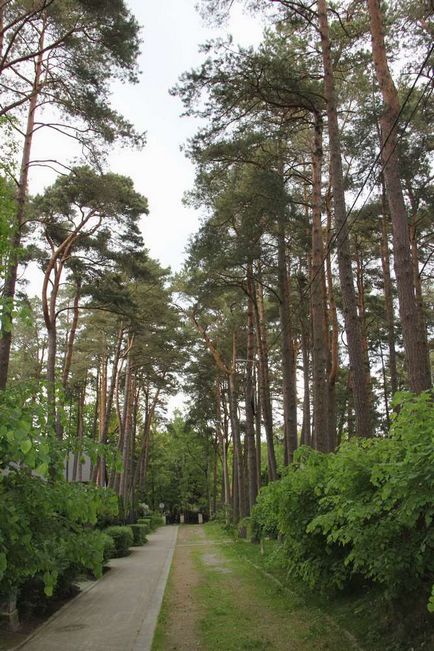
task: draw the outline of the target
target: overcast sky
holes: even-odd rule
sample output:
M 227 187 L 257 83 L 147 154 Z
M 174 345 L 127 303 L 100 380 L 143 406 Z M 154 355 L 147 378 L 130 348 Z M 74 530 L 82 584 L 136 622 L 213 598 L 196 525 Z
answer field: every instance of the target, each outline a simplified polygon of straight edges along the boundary
M 143 231 L 146 245 L 150 250 L 152 256 L 160 260 L 162 264 L 176 270 L 180 267 L 189 235 L 196 230 L 198 217 L 197 212 L 182 205 L 182 194 L 191 187 L 193 182 L 193 168 L 180 150 L 180 146 L 194 133 L 197 125 L 192 119 L 179 117 L 183 107 L 179 100 L 169 95 L 168 89 L 174 85 L 183 72 L 201 63 L 203 55 L 198 53 L 198 46 L 207 40 L 218 36 L 227 31 L 233 34 L 235 41 L 245 45 L 259 42 L 262 31 L 261 22 L 243 14 L 239 8 L 233 8 L 230 24 L 222 31 L 206 26 L 194 8 L 196 0 L 167 0 L 163 3 L 146 0 L 128 0 L 129 5 L 142 27 L 142 51 L 139 64 L 142 71 L 139 84 L 132 87 L 116 86 L 113 99 L 114 104 L 138 129 L 147 131 L 147 145 L 142 152 L 117 151 L 111 156 L 110 163 L 112 170 L 132 177 L 138 190 L 149 198 L 150 215 L 143 220 Z

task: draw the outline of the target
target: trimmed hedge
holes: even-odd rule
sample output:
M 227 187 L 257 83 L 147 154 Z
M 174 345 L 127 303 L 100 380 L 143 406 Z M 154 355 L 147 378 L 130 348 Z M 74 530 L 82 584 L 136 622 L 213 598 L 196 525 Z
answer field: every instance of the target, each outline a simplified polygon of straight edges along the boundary
M 137 520 L 137 524 L 139 524 L 146 528 L 146 534 L 152 533 L 151 532 L 151 530 L 150 519 L 146 518 L 140 518 Z
M 139 546 L 143 545 L 148 542 L 146 537 L 147 531 L 147 525 L 138 523 L 130 525 L 130 527 L 133 533 L 134 541 L 134 546 Z
M 161 526 L 162 526 L 162 515 L 159 513 L 152 513 L 150 517 L 150 526 L 152 531 Z
M 130 526 L 111 526 L 104 530 L 104 533 L 111 537 L 113 540 L 115 548 L 115 552 L 114 557 L 120 557 L 128 555 L 129 551 L 129 547 L 133 545 L 134 541 L 134 537 L 132 529 Z
M 113 537 L 106 533 L 102 533 L 104 545 L 103 552 L 103 562 L 106 563 L 115 556 L 116 550 L 115 543 Z

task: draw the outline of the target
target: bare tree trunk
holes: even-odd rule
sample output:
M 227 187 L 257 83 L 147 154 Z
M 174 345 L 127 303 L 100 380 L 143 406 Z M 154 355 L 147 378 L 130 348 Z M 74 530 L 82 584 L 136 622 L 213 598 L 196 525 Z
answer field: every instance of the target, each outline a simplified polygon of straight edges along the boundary
M 46 373 L 47 385 L 47 406 L 48 424 L 49 430 L 54 432 L 56 427 L 56 398 L 55 375 L 56 352 L 57 346 L 56 324 L 54 321 L 47 329 L 47 369 Z
M 0 335 L 0 390 L 6 388 L 9 367 L 12 336 L 13 306 L 15 294 L 19 262 L 22 230 L 25 219 L 25 208 L 27 199 L 30 158 L 34 131 L 36 110 L 41 81 L 43 57 L 42 51 L 37 58 L 35 66 L 35 74 L 32 95 L 30 99 L 21 165 L 19 182 L 17 194 L 17 209 L 14 228 L 10 243 L 9 262 L 7 266 L 3 290 L 2 321 Z M 45 35 L 45 24 L 40 34 L 39 50 L 43 50 Z
M 218 438 L 222 453 L 223 494 L 224 508 L 226 523 L 229 523 L 230 499 L 230 486 L 227 456 L 227 437 L 225 434 L 225 424 L 223 421 L 221 388 L 219 378 L 217 377 L 215 386 L 216 398 L 216 408 L 217 430 Z
M 398 379 L 396 359 L 396 342 L 392 288 L 390 269 L 387 226 L 388 208 L 385 192 L 384 183 L 382 185 L 382 203 L 383 207 L 382 226 L 381 252 L 382 266 L 384 282 L 384 294 L 388 344 L 389 354 L 389 368 L 392 396 L 398 389 Z
M 367 332 L 366 315 L 365 287 L 364 276 L 364 263 L 361 248 L 356 239 L 356 251 L 355 255 L 356 265 L 356 269 L 358 308 L 361 334 L 362 336 L 362 346 L 367 374 L 367 382 L 370 386 L 370 374 L 369 351 Z
M 254 285 L 252 265 L 249 263 L 247 271 L 247 289 L 248 299 L 247 322 L 247 348 L 246 371 L 245 396 L 246 432 L 247 464 L 248 494 L 248 498 L 249 514 L 255 503 L 258 491 L 257 480 L 254 415 L 254 384 L 253 371 L 255 348 L 254 315 Z
M 388 430 L 390 427 L 391 422 L 390 417 L 390 413 L 388 395 L 387 378 L 386 373 L 386 369 L 384 361 L 384 358 L 381 341 L 380 342 L 379 347 L 381 363 L 382 370 L 383 386 L 384 405 L 385 407 L 386 419 Z
M 62 384 L 64 395 L 66 394 L 69 375 L 72 362 L 73 349 L 79 317 L 79 309 L 78 307 L 80 291 L 80 281 L 77 282 L 77 290 L 74 298 L 73 309 L 73 316 L 71 326 L 69 332 L 66 337 L 64 360 L 62 375 Z M 57 410 L 56 417 L 56 431 L 59 439 L 63 439 L 63 432 L 62 415 L 64 412 L 62 403 Z
M 324 253 L 321 216 L 321 178 L 322 156 L 322 124 L 320 116 L 316 114 L 315 119 L 312 153 L 312 245 L 311 290 L 312 340 L 312 386 L 313 408 L 313 447 L 319 451 L 327 452 L 331 450 L 328 422 L 328 376 L 327 372 L 328 350 L 328 336 L 326 322 L 326 299 L 324 289 Z
M 268 458 L 268 473 L 270 481 L 277 480 L 277 469 L 274 445 L 273 426 L 268 363 L 268 351 L 263 294 L 262 286 L 258 282 L 255 306 L 255 310 L 257 341 L 257 346 L 259 354 L 259 388 L 263 420 L 266 434 Z
M 124 332 L 124 329 L 121 327 L 117 337 L 116 347 L 114 355 L 109 388 L 107 393 L 107 367 L 105 367 L 104 390 L 104 396 L 100 401 L 102 405 L 99 414 L 99 435 L 98 440 L 99 444 L 104 445 L 107 443 L 107 439 L 109 426 L 118 374 L 118 369 Z M 106 477 L 107 472 L 104 457 L 98 457 L 93 470 L 93 480 L 97 485 L 102 486 L 106 485 L 107 478 Z M 106 352 L 103 352 L 106 365 L 107 363 Z
M 213 442 L 213 462 L 212 485 L 211 513 L 210 515 L 215 516 L 217 512 L 217 507 L 218 473 L 218 448 L 219 444 L 218 433 Z
M 262 427 L 261 426 L 262 421 L 261 416 L 261 405 L 259 393 L 258 378 L 259 374 L 258 365 L 258 361 L 254 366 L 254 388 L 255 410 L 255 422 L 256 444 L 256 457 L 257 479 L 258 492 L 260 490 L 262 482 L 261 473 L 261 454 L 262 450 L 261 431 Z
M 66 389 L 72 362 L 73 351 L 78 323 L 79 315 L 79 306 L 81 282 L 78 278 L 76 282 L 76 290 L 73 305 L 73 317 L 67 340 L 62 376 L 62 384 L 64 389 Z
M 122 471 L 120 472 L 118 494 L 123 499 L 124 511 L 127 507 L 128 488 L 131 471 L 130 455 L 132 443 L 132 428 L 133 402 L 135 391 L 131 360 L 128 354 L 126 369 L 124 397 L 123 431 L 123 438 L 121 451 L 122 457 Z
M 337 426 L 336 382 L 339 366 L 339 327 L 336 302 L 333 281 L 331 254 L 329 243 L 332 236 L 332 216 L 329 201 L 326 200 L 327 220 L 327 247 L 328 251 L 326 259 L 326 285 L 328 309 L 328 321 L 331 326 L 329 351 L 328 376 L 328 429 L 330 440 L 330 450 L 336 449 L 337 443 Z
M 397 124 L 400 108 L 398 94 L 389 70 L 385 46 L 383 20 L 378 0 L 368 0 L 368 8 L 370 19 L 372 53 L 377 79 L 383 99 L 383 112 L 380 118 L 383 166 L 383 172 L 388 202 L 390 208 L 392 225 L 395 275 L 398 289 L 399 309 L 410 389 L 417 393 L 432 387 L 426 336 L 422 329 L 422 325 L 417 317 L 418 311 L 415 289 L 408 228 L 408 222 L 399 169 L 399 156 L 397 146 Z
M 223 462 L 224 464 L 227 482 L 228 510 L 232 501 L 231 483 L 230 479 L 228 457 L 228 453 L 230 445 L 229 418 L 227 403 L 226 399 L 222 393 L 221 407 L 222 405 L 223 422 L 222 420 L 223 428 L 224 443 Z M 228 511 L 228 518 L 229 516 L 229 509 Z
M 339 126 L 338 121 L 333 67 L 332 63 L 326 0 L 318 0 L 319 23 L 325 80 L 325 94 L 327 105 L 328 126 L 335 224 L 337 235 L 337 248 L 339 275 L 342 295 L 344 316 L 347 339 L 353 394 L 358 436 L 367 437 L 372 435 L 372 400 L 366 380 L 366 374 L 357 309 L 346 211 Z
M 417 216 L 418 209 L 411 184 L 407 182 L 407 189 L 412 209 L 412 215 L 409 227 L 409 235 L 411 250 L 411 257 L 417 309 L 417 315 L 420 332 L 424 339 L 424 345 L 428 353 L 428 366 L 430 365 L 429 358 L 429 348 L 427 328 L 424 305 L 421 278 L 419 271 L 419 256 L 417 240 L 418 221 Z
M 292 462 L 293 456 L 298 444 L 297 437 L 297 421 L 294 380 L 295 376 L 294 367 L 295 363 L 292 336 L 292 328 L 290 310 L 290 293 L 286 255 L 286 249 L 284 215 L 278 221 L 277 247 L 278 251 L 278 270 L 279 310 L 281 329 L 281 348 L 283 387 L 284 435 L 284 464 L 287 465 Z
M 146 479 L 149 445 L 151 429 L 153 423 L 158 402 L 161 390 L 160 388 L 157 389 L 151 402 L 149 405 L 149 386 L 145 392 L 146 408 L 142 439 L 141 449 L 137 466 L 137 470 L 134 482 L 138 486 L 140 490 L 144 490 L 144 483 Z
M 82 451 L 82 444 L 84 433 L 84 412 L 86 388 L 86 381 L 79 389 L 77 405 L 77 429 L 76 436 L 78 448 L 74 456 L 72 479 L 72 481 L 82 481 L 82 465 L 80 462 Z
M 245 498 L 243 464 L 243 459 L 240 433 L 238 415 L 237 394 L 235 382 L 236 342 L 235 332 L 233 335 L 232 358 L 232 372 L 228 374 L 228 386 L 229 412 L 231 424 L 233 447 L 233 466 L 234 472 L 233 495 L 233 518 L 234 522 L 238 522 L 238 520 L 246 515 L 245 509 L 246 503 Z

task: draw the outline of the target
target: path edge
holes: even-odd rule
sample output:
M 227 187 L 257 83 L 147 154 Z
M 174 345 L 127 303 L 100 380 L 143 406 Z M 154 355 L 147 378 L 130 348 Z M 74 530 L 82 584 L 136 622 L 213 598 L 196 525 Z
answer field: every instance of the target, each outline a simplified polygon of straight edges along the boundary
M 151 609 L 146 612 L 140 628 L 137 634 L 132 651 L 151 651 L 152 646 L 155 633 L 169 575 L 177 542 L 179 528 L 179 524 L 176 529 L 172 544 L 169 548 L 158 582 L 155 592 L 157 597 L 153 602 Z
M 98 579 L 88 583 L 90 584 L 86 586 L 76 595 L 70 599 L 47 619 L 16 646 L 9 648 L 8 651 L 17 651 L 22 648 L 42 631 L 53 621 L 63 613 L 69 606 L 83 595 L 92 590 L 104 577 L 104 575 Z

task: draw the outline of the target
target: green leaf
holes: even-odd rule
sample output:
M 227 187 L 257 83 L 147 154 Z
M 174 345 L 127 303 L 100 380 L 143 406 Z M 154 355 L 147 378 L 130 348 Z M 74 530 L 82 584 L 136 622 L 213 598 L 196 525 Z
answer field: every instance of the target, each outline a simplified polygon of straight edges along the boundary
M 23 454 L 27 454 L 30 450 L 32 447 L 32 442 L 30 439 L 26 439 L 20 444 L 20 448 L 23 453 Z
M 433 584 L 432 591 L 427 607 L 429 612 L 434 613 L 434 586 Z
M 35 472 L 43 476 L 46 476 L 48 471 L 48 464 L 44 462 L 45 463 L 40 464 L 35 470 Z

